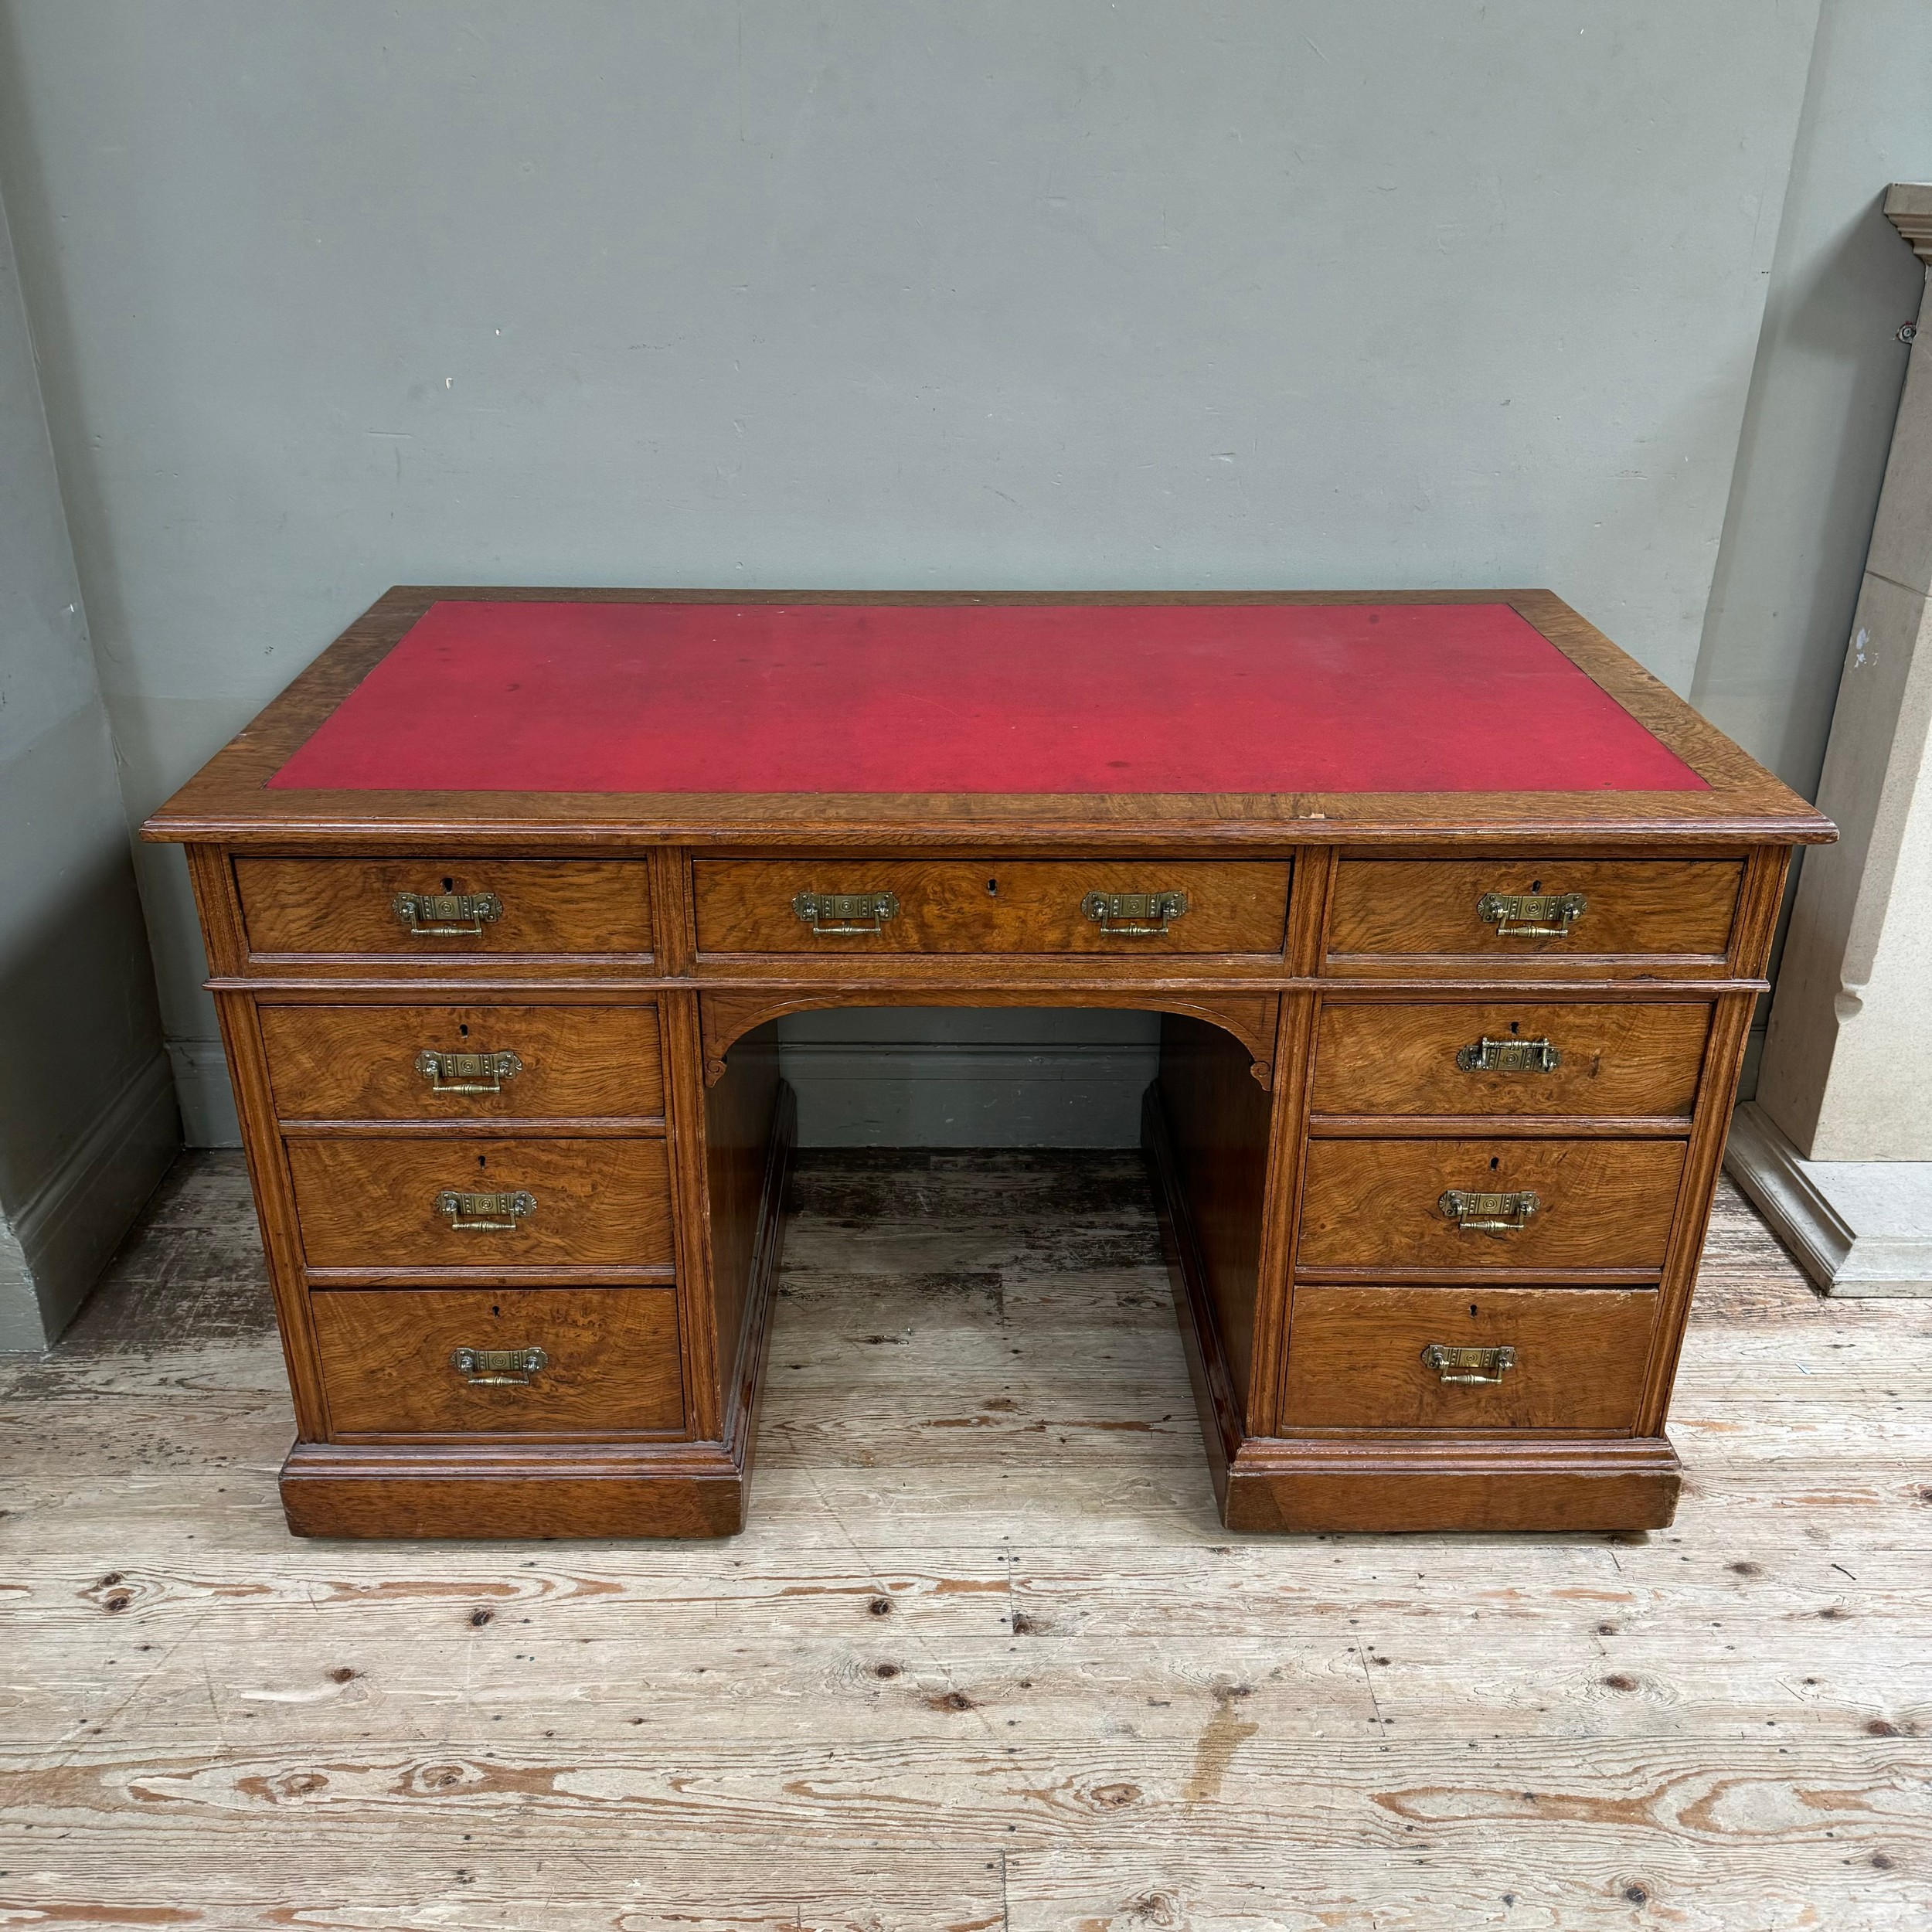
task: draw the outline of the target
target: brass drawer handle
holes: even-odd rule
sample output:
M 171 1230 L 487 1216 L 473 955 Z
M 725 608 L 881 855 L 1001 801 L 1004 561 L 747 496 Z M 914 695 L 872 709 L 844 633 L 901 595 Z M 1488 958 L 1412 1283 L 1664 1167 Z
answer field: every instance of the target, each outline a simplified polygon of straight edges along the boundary
M 527 1191 L 482 1192 L 446 1189 L 437 1196 L 434 1211 L 448 1218 L 451 1228 L 457 1231 L 515 1231 L 521 1219 L 534 1211 L 536 1204 L 534 1196 Z
M 1427 1367 L 1435 1371 L 1443 1383 L 1495 1385 L 1501 1382 L 1505 1372 L 1515 1366 L 1515 1352 L 1512 1346 L 1472 1346 L 1431 1343 L 1423 1349 L 1420 1359 Z
M 1437 1205 L 1443 1215 L 1465 1231 L 1509 1232 L 1522 1231 L 1540 1209 L 1540 1198 L 1532 1191 L 1491 1193 L 1451 1189 L 1440 1194 Z
M 513 1350 L 497 1350 L 459 1347 L 451 1353 L 451 1365 L 465 1382 L 473 1386 L 530 1386 L 537 1374 L 549 1366 L 549 1359 L 544 1349 L 536 1347 Z
M 1080 902 L 1083 916 L 1097 923 L 1104 933 L 1121 936 L 1162 936 L 1168 931 L 1170 920 L 1185 916 L 1189 907 L 1185 892 L 1171 890 L 1145 893 L 1088 893 Z
M 890 893 L 845 894 L 801 892 L 792 901 L 794 913 L 818 937 L 879 934 L 884 923 L 897 916 L 900 907 L 896 896 Z
M 1561 1063 L 1561 1054 L 1548 1039 L 1492 1039 L 1485 1036 L 1473 1044 L 1458 1049 L 1454 1062 L 1459 1070 L 1469 1072 L 1553 1073 Z
M 503 910 L 500 898 L 495 893 L 436 893 L 400 892 L 394 895 L 393 907 L 396 918 L 411 936 L 476 936 L 481 933 L 484 925 L 501 919 Z
M 1573 925 L 1587 910 L 1587 898 L 1582 893 L 1545 894 L 1510 894 L 1486 893 L 1478 900 L 1477 915 L 1480 921 L 1495 924 L 1499 936 L 1566 937 Z
M 517 1053 L 507 1051 L 486 1053 L 447 1053 L 425 1049 L 415 1058 L 415 1070 L 429 1082 L 430 1092 L 439 1094 L 488 1094 L 502 1093 L 504 1082 L 521 1073 L 523 1064 Z

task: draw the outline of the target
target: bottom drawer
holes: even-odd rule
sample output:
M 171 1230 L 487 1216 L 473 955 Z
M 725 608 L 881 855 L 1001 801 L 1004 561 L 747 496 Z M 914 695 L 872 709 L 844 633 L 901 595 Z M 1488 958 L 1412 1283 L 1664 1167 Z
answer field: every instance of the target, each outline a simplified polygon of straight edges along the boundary
M 1628 1431 L 1634 1428 L 1658 1297 L 1651 1290 L 1300 1287 L 1294 1295 L 1284 1410 L 1286 1427 L 1511 1428 Z M 1495 1358 L 1429 1357 L 1433 1350 L 1509 1350 L 1507 1366 Z
M 310 1298 L 334 1439 L 393 1434 L 607 1434 L 679 1430 L 684 1422 L 675 1292 L 669 1288 L 318 1291 Z

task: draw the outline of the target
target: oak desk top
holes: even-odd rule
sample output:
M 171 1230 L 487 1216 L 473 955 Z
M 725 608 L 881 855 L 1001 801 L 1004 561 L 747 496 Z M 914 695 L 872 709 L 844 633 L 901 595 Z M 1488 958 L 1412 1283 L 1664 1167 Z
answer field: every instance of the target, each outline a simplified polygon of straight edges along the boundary
M 1175 594 L 772 593 L 398 587 L 387 593 L 147 824 L 148 838 L 286 849 L 351 838 L 595 843 L 1188 849 L 1556 838 L 1573 847 L 1822 842 L 1829 824 L 1547 590 Z

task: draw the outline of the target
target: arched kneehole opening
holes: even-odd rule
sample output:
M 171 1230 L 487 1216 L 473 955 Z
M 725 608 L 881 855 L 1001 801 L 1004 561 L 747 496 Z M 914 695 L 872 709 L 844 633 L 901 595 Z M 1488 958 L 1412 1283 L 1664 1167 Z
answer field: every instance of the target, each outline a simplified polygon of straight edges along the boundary
M 1123 1458 L 1199 1468 L 1196 1408 L 1172 1298 L 1194 1296 L 1193 1321 L 1212 1321 L 1232 1386 L 1226 1396 L 1245 1409 L 1261 1253 L 1272 1099 L 1251 1044 L 1204 1017 L 1134 1008 L 883 1005 L 811 1007 L 760 1020 L 728 1043 L 708 1045 L 707 1154 L 714 1309 L 726 1387 L 743 1384 L 755 1350 L 768 1347 L 764 1428 L 784 1440 L 808 1434 L 816 1458 L 831 1444 L 884 1467 L 915 1459 L 992 1458 L 1013 1473 L 1038 1460 L 1121 1478 Z M 767 1277 L 775 1306 L 762 1335 Z

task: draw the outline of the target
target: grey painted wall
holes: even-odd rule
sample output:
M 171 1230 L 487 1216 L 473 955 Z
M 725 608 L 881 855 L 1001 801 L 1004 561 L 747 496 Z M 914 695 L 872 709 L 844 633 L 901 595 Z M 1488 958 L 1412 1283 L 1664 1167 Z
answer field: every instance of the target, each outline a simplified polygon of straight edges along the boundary
M 798 1141 L 806 1147 L 886 1145 L 938 1147 L 1026 1146 L 1077 1148 L 1134 1146 L 1139 1141 L 1141 1097 L 1158 1070 L 1160 1015 L 1150 1012 L 1052 1009 L 873 1008 L 794 1015 L 779 1022 L 781 1070 L 798 1093 Z
M 1719 554 L 1689 694 L 1706 715 L 1807 796 L 1815 790 L 1908 355 L 1895 331 L 1918 312 L 1921 267 L 1880 208 L 1892 181 L 1932 179 L 1932 9 L 1921 0 L 1825 0 L 1784 206 Z
M 114 764 L 64 519 L 4 206 L 0 206 L 0 1349 L 38 1349 L 63 1326 L 179 1145 L 176 1118 Z
M 0 19 L 0 175 L 12 196 L 73 532 L 134 815 L 148 811 L 392 580 L 937 587 L 1549 584 L 1682 689 L 1693 675 L 1809 58 L 1817 0 L 1235 0 L 1178 9 L 1168 0 L 853 0 L 374 5 L 366 0 L 9 0 Z M 218 1132 L 218 1055 L 179 855 L 144 858 L 167 1025 L 196 1131 Z
M 1716 568 L 1690 697 L 1706 714 L 1807 797 L 1816 791 L 1908 353 L 1895 331 L 1917 312 L 1923 278 L 1918 262 L 1879 210 L 1886 185 L 1895 180 L 1932 180 L 1932 9 L 1922 0 L 1824 0 Z M 1753 1090 L 1765 1015 L 1760 1011 L 1747 1070 L 1746 1094 Z

